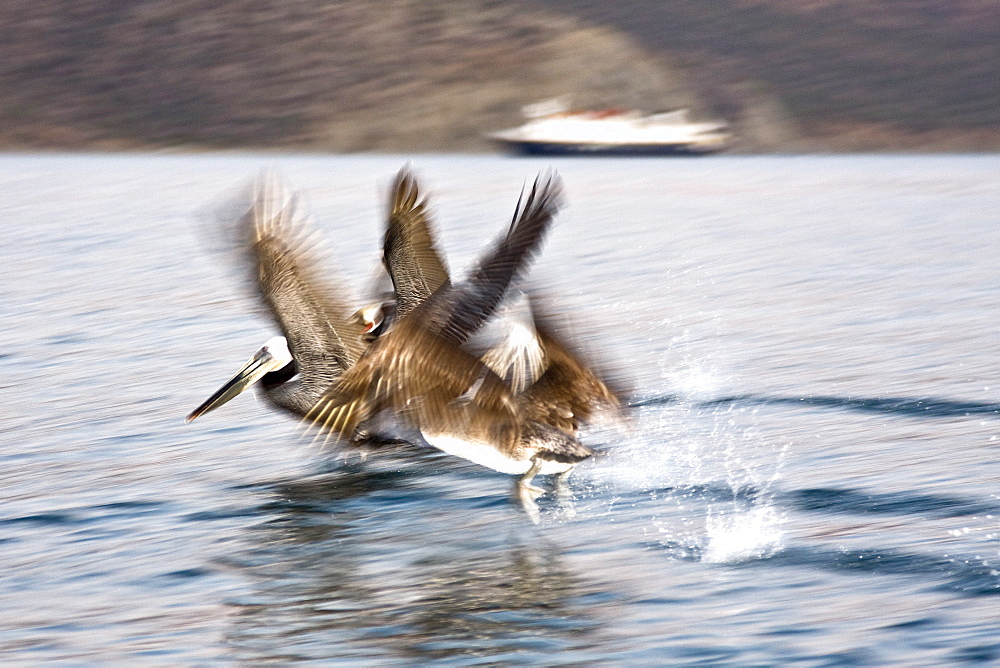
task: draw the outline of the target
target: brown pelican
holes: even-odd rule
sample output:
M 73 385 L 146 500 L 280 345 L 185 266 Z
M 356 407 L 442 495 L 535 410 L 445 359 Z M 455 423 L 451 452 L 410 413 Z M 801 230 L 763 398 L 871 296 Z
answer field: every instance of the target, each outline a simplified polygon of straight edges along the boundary
M 576 435 L 580 426 L 601 409 L 617 410 L 620 404 L 616 395 L 595 372 L 556 335 L 554 326 L 544 323 L 536 314 L 538 310 L 524 294 L 508 297 L 503 316 L 495 328 L 502 330 L 499 339 L 482 356 L 482 361 L 508 384 L 524 414 L 532 420 L 555 427 L 572 436 Z M 366 332 L 381 334 L 394 317 L 407 315 L 439 288 L 450 283 L 446 265 L 436 246 L 425 199 L 421 200 L 415 178 L 405 168 L 400 172 L 394 185 L 383 246 L 383 263 L 391 278 L 397 300 L 372 305 L 358 312 Z M 398 312 L 385 312 L 394 305 Z
M 248 251 L 255 279 L 256 292 L 283 335 L 268 341 L 233 378 L 187 416 L 187 422 L 221 406 L 258 381 L 266 399 L 275 406 L 299 415 L 306 414 L 327 388 L 360 358 L 367 344 L 362 339 L 361 325 L 349 318 L 350 309 L 342 300 L 339 292 L 316 275 L 317 263 L 322 254 L 316 235 L 297 198 L 289 195 L 273 174 L 261 178 L 254 184 L 250 209 L 237 221 L 235 231 Z
M 258 381 L 269 403 L 298 415 L 308 414 L 334 382 L 361 359 L 367 346 L 361 321 L 343 315 L 349 311 L 337 292 L 315 275 L 318 242 L 296 198 L 290 197 L 273 176 L 257 181 L 250 209 L 238 220 L 237 231 L 244 237 L 252 261 L 258 293 L 283 335 L 269 340 L 238 373 L 187 417 L 188 421 L 221 406 Z M 457 346 L 494 313 L 516 272 L 537 247 L 557 207 L 558 186 L 550 181 L 540 194 L 533 190 L 524 207 L 519 206 L 510 230 L 482 260 L 472 278 L 460 289 L 452 289 L 442 263 L 436 268 L 424 255 L 425 243 L 418 233 L 395 241 L 387 234 L 386 264 L 397 285 L 397 309 L 404 317 L 414 309 L 416 292 L 438 289 L 439 296 L 424 308 L 422 317 L 435 321 Z M 425 203 L 418 199 L 415 183 L 405 169 L 397 179 L 388 218 L 390 231 L 408 225 L 408 221 L 425 220 Z
M 520 264 L 500 260 L 527 239 L 529 226 L 544 227 L 558 208 L 560 188 L 553 180 L 536 182 L 507 235 L 464 283 L 452 287 L 433 243 L 423 205 L 418 216 L 390 216 L 383 256 L 397 290 L 397 322 L 375 341 L 363 357 L 336 382 L 305 418 L 341 436 L 351 435 L 360 423 L 390 408 L 419 430 L 426 441 L 439 449 L 502 472 L 521 475 L 519 490 L 531 500 L 542 491 L 529 485 L 535 474 L 563 474 L 594 452 L 574 438 L 581 420 L 588 419 L 598 404 L 617 407 L 619 401 L 597 376 L 549 332 L 531 327 L 527 346 L 523 336 L 509 337 L 480 360 L 460 348 L 498 306 Z M 538 355 L 523 355 L 524 348 L 538 350 Z M 417 187 L 405 190 L 415 202 Z M 527 373 L 516 372 L 530 359 Z

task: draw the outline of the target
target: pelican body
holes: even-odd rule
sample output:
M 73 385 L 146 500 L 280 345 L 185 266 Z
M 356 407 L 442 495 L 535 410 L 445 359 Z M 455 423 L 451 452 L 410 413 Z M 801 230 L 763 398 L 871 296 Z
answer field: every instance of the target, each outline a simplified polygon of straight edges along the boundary
M 461 347 L 500 307 L 512 282 L 521 276 L 561 204 L 561 186 L 556 178 L 537 179 L 527 198 L 519 202 L 508 231 L 482 256 L 464 282 L 454 285 L 434 244 L 426 209 L 412 176 L 403 169 L 392 190 L 382 257 L 394 286 L 395 300 L 378 308 L 364 307 L 351 318 L 342 290 L 334 289 L 317 275 L 318 241 L 298 203 L 272 176 L 257 182 L 249 210 L 237 220 L 236 230 L 245 240 L 254 273 L 256 293 L 283 334 L 268 341 L 233 378 L 187 416 L 189 421 L 219 407 L 256 383 L 267 401 L 343 439 L 355 440 L 378 414 L 388 410 L 419 431 L 429 445 L 501 472 L 521 476 L 520 487 L 534 495 L 541 492 L 529 484 L 534 474 L 562 474 L 594 453 L 575 438 L 578 419 L 588 413 L 590 398 L 560 396 L 558 389 L 567 369 L 592 378 L 613 403 L 613 395 L 553 339 L 538 334 L 532 341 L 542 346 L 545 365 L 529 354 L 528 371 L 506 379 L 509 370 L 526 362 L 511 359 L 510 347 L 525 347 L 523 338 L 479 360 Z
M 417 427 L 425 441 L 441 450 L 504 473 L 520 475 L 520 488 L 533 496 L 541 492 L 529 484 L 535 474 L 566 474 L 578 463 L 594 453 L 575 438 L 581 420 L 587 420 L 598 406 L 618 407 L 618 399 L 596 375 L 548 331 L 537 331 L 530 304 L 524 299 L 507 299 L 508 275 L 498 281 L 487 277 L 504 253 L 502 240 L 461 285 L 453 286 L 435 243 L 423 202 L 417 201 L 415 184 L 397 183 L 383 246 L 383 261 L 393 282 L 396 296 L 396 316 L 388 330 L 377 304 L 361 313 L 368 330 L 380 333 L 358 365 L 346 373 L 307 417 L 322 428 L 348 434 L 356 422 L 389 407 Z M 507 239 L 517 237 L 519 226 L 550 220 L 559 206 L 560 191 L 556 181 L 537 182 L 516 214 Z M 518 316 L 503 319 L 506 330 L 500 341 L 479 360 L 464 352 L 463 345 L 498 308 L 498 299 L 508 301 L 507 312 L 518 311 Z M 517 265 L 506 269 L 520 272 Z

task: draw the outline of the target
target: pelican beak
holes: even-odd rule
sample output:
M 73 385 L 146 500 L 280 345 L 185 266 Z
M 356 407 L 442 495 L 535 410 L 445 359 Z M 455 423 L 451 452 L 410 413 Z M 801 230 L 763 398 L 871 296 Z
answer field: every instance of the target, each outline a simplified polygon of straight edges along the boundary
M 186 417 L 185 422 L 190 422 L 203 414 L 211 411 L 227 403 L 270 372 L 280 369 L 288 363 L 287 359 L 274 355 L 266 344 L 264 347 L 257 351 L 241 370 L 204 402 L 194 410 Z
M 377 336 L 373 333 L 382 325 L 384 318 L 383 310 L 381 304 L 373 304 L 357 311 L 354 315 L 353 318 L 363 326 L 362 333 L 366 340 L 371 341 Z

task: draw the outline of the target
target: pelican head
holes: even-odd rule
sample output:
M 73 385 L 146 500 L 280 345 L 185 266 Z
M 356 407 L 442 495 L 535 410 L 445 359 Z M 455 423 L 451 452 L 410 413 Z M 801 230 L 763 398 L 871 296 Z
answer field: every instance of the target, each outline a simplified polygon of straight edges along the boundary
M 357 316 L 363 325 L 363 333 L 367 335 L 376 331 L 384 323 L 384 315 L 381 303 L 377 303 L 364 307 L 357 312 Z
M 293 359 L 284 336 L 277 336 L 267 341 L 251 358 L 240 371 L 203 403 L 186 417 L 186 422 L 190 422 L 203 414 L 211 411 L 223 405 L 235 397 L 269 373 L 283 368 L 292 363 Z
M 390 302 L 375 302 L 360 309 L 353 315 L 354 319 L 363 325 L 363 338 L 370 343 L 383 334 L 394 318 L 394 304 Z

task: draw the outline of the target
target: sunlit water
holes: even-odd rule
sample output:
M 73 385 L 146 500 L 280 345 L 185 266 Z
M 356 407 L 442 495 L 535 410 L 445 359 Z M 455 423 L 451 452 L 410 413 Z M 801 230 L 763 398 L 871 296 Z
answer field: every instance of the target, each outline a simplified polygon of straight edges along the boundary
M 996 157 L 725 157 L 700 159 L 528 161 L 497 157 L 417 156 L 7 156 L 0 158 L 0 304 L 0 402 L 0 657 L 15 662 L 235 662 L 317 660 L 358 664 L 653 664 L 702 663 L 908 664 L 1000 661 L 1000 160 Z M 371 286 L 386 187 L 408 159 L 430 193 L 452 269 L 459 274 L 509 219 L 522 184 L 550 165 L 565 178 L 568 203 L 531 273 L 532 285 L 567 322 L 567 335 L 585 346 L 630 389 L 628 428 L 596 427 L 585 438 L 603 452 L 573 473 L 570 500 L 543 498 L 537 527 L 509 498 L 511 478 L 425 450 L 406 447 L 362 459 L 311 449 L 290 419 L 248 395 L 187 426 L 182 419 L 276 331 L 242 289 L 240 265 L 214 247 L 211 211 L 263 167 L 275 166 L 307 198 L 357 296 Z

